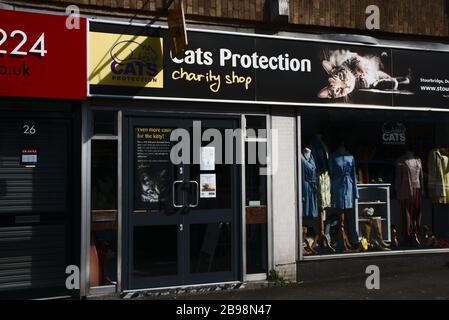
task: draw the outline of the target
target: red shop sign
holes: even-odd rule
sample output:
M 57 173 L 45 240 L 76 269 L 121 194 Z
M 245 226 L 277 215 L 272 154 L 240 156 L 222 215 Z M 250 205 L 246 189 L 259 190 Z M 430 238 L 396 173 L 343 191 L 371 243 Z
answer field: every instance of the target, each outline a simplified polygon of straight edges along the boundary
M 6 10 L 0 10 L 0 96 L 76 99 L 85 99 L 87 94 L 86 83 L 86 22 L 85 18 L 80 18 L 79 29 L 67 29 L 66 24 L 67 16 L 30 13 Z

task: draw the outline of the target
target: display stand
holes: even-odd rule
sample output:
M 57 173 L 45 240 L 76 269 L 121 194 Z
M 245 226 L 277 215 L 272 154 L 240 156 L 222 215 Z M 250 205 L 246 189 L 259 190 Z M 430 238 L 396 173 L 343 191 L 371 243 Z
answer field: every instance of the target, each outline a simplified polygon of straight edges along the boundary
M 360 184 L 356 187 L 358 188 L 359 196 L 355 203 L 355 221 L 356 231 L 360 239 L 360 224 L 370 220 L 362 216 L 362 213 L 365 208 L 374 208 L 374 217 L 380 217 L 382 222 L 382 236 L 384 241 L 391 241 L 391 221 L 390 217 L 391 213 L 390 196 L 390 192 L 391 184 Z

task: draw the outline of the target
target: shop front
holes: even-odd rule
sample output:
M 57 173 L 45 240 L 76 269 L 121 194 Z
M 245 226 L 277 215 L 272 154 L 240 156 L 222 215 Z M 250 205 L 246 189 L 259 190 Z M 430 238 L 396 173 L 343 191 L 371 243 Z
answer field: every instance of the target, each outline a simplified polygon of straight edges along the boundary
M 377 40 L 377 44 L 331 41 L 324 35 L 291 34 L 287 37 L 198 29 L 188 29 L 189 47 L 177 57 L 170 56 L 168 31 L 165 26 L 81 18 L 79 28 L 67 24 L 66 16 L 0 10 L 0 295 L 7 297 L 74 295 L 66 290 L 66 266 L 80 266 L 80 296 L 137 290 L 239 283 L 267 279 L 275 271 L 292 281 L 321 272 L 329 261 L 338 261 L 339 268 L 352 271 L 350 263 L 359 267 L 371 258 L 414 257 L 416 262 L 449 254 L 449 113 L 449 70 L 445 67 L 449 49 L 445 44 Z
M 432 51 L 405 43 L 382 41 L 377 45 L 329 41 L 322 37 L 291 38 L 217 31 L 189 30 L 189 47 L 178 57 L 170 57 L 166 27 L 95 20 L 89 22 L 89 99 L 83 106 L 83 178 L 82 295 L 109 292 L 263 280 L 272 269 L 291 280 L 301 278 L 301 268 L 309 261 L 375 256 L 435 253 L 448 253 L 449 222 L 446 205 L 446 141 L 449 81 L 444 66 L 448 48 L 443 45 Z
M 86 21 L 81 18 L 79 30 L 67 30 L 64 17 L 53 15 L 0 10 L 0 210 L 0 297 L 5 298 L 18 298 L 70 295 L 65 286 L 66 266 L 79 264 L 80 214 L 80 162 L 81 100 L 86 99 Z
M 214 70 L 209 53 L 199 51 L 205 40 L 203 32 L 192 34 L 191 40 L 198 45 L 197 52 L 191 55 L 189 64 L 170 58 L 167 29 L 127 25 L 90 20 L 90 67 L 89 86 L 91 99 L 84 105 L 85 133 L 84 155 L 85 199 L 84 240 L 86 272 L 84 276 L 85 295 L 105 292 L 201 285 L 216 283 L 231 284 L 248 279 L 266 279 L 268 270 L 268 179 L 258 174 L 266 165 L 268 138 L 264 135 L 250 134 L 261 130 L 266 131 L 268 123 L 266 108 L 262 106 L 234 106 L 221 104 L 213 99 L 189 99 L 184 96 L 199 94 L 205 98 L 213 95 L 238 99 L 239 95 L 248 91 L 253 92 L 251 75 L 238 75 L 230 68 Z M 246 164 L 244 161 L 248 148 L 261 148 L 261 158 Z M 208 41 L 209 51 L 220 46 L 219 39 L 210 34 Z
M 246 142 L 239 132 L 243 121 L 251 126 L 268 121 L 265 115 L 254 115 L 242 117 L 237 111 L 212 113 L 191 105 L 193 112 L 176 111 L 168 112 L 172 106 L 161 104 L 149 108 L 147 102 L 135 103 L 124 101 L 129 107 L 110 111 L 115 102 L 96 99 L 85 110 L 86 116 L 94 116 L 91 123 L 94 128 L 99 126 L 95 119 L 111 112 L 116 113 L 118 117 L 109 117 L 113 123 L 118 123 L 119 131 L 113 135 L 107 135 L 104 127 L 89 137 L 91 157 L 84 157 L 85 166 L 91 168 L 90 181 L 85 182 L 92 187 L 85 190 L 90 196 L 90 217 L 84 221 L 89 229 L 89 267 L 88 285 L 90 294 L 118 291 L 189 286 L 199 284 L 242 282 L 242 210 L 254 211 L 252 218 L 246 220 L 247 266 L 252 277 L 266 278 L 268 264 L 267 257 L 267 180 L 258 183 L 260 166 L 256 164 L 243 167 L 237 160 L 244 153 L 243 146 L 255 142 Z M 248 188 L 241 184 L 245 173 Z M 183 103 L 182 108 L 186 109 L 187 103 Z M 244 196 L 247 204 L 241 203 Z

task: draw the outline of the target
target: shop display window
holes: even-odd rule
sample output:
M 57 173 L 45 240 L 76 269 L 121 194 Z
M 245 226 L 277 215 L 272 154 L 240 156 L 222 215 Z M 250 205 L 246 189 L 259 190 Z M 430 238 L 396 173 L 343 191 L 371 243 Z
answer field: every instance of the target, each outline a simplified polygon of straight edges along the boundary
M 449 248 L 449 114 L 440 112 L 369 110 L 332 108 L 311 110 L 306 108 L 299 111 L 301 126 L 301 149 L 300 153 L 301 181 L 302 253 L 306 256 L 353 253 L 403 251 L 408 250 Z
M 246 227 L 246 274 L 258 274 L 267 273 L 268 261 L 267 219 L 268 215 L 267 198 L 267 176 L 260 173 L 266 171 L 267 140 L 266 130 L 266 116 L 246 116 L 246 129 L 245 156 L 246 160 L 245 169 L 245 182 L 246 197 L 245 201 Z
M 94 110 L 93 113 L 93 127 L 94 135 L 102 135 L 117 136 L 117 111 L 110 111 Z
M 91 233 L 90 256 L 90 277 L 89 281 L 91 287 L 110 285 L 115 285 L 117 281 L 117 247 L 118 225 L 117 179 L 117 141 L 113 140 L 92 140 L 92 163 L 91 182 L 92 186 L 91 203 Z

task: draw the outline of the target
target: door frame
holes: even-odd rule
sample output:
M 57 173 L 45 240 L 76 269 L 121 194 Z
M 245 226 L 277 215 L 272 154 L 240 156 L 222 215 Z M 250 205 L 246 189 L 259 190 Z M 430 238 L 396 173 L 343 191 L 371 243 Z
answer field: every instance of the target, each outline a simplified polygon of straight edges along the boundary
M 172 113 L 158 112 L 123 111 L 122 118 L 121 132 L 122 140 L 121 161 L 122 179 L 121 184 L 122 188 L 121 195 L 122 199 L 121 208 L 122 215 L 121 220 L 122 225 L 121 232 L 121 271 L 121 281 L 120 291 L 135 290 L 129 287 L 131 283 L 130 274 L 130 240 L 128 214 L 131 208 L 129 208 L 129 198 L 131 194 L 127 187 L 130 181 L 130 170 L 132 166 L 129 159 L 130 143 L 130 122 L 132 119 L 157 118 L 170 119 L 175 122 L 180 119 L 199 120 L 207 119 L 212 120 L 231 120 L 235 121 L 236 125 L 235 129 L 241 129 L 241 115 L 230 115 L 199 113 L 178 113 L 174 116 Z M 243 281 L 243 264 L 244 260 L 242 246 L 243 242 L 242 233 L 242 221 L 241 217 L 242 199 L 242 165 L 235 172 L 236 187 L 237 187 L 234 206 L 235 210 L 233 220 L 235 225 L 232 229 L 233 233 L 234 248 L 231 248 L 235 258 L 232 266 L 234 275 L 233 281 Z M 212 279 L 203 283 L 217 283 L 216 279 Z M 185 286 L 191 284 L 183 284 L 179 286 Z M 199 284 L 195 282 L 190 285 Z M 160 287 L 156 285 L 151 288 Z M 222 282 L 229 282 L 227 279 Z M 240 159 L 241 163 L 244 160 Z

